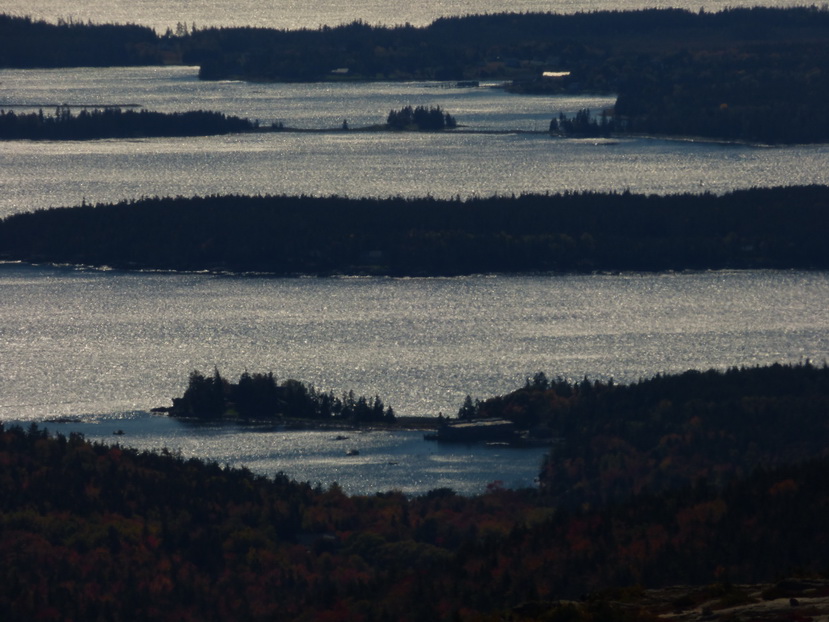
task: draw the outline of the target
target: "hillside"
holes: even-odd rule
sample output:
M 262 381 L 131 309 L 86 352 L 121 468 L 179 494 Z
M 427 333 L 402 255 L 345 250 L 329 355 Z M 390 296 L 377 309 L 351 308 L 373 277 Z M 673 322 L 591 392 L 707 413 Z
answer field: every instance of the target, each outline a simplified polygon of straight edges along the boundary
M 792 405 L 777 446 L 786 459 L 717 481 L 703 476 L 719 461 L 719 451 L 707 452 L 708 442 L 697 446 L 696 472 L 670 490 L 644 490 L 563 508 L 546 490 L 507 490 L 494 481 L 483 496 L 463 497 L 443 488 L 411 499 L 396 491 L 367 496 L 345 496 L 336 484 L 327 489 L 191 459 L 87 442 L 79 435 L 52 437 L 34 425 L 28 429 L 0 427 L 0 617 L 8 621 L 41 619 L 264 620 L 522 621 L 787 620 L 816 620 L 827 614 L 828 580 L 821 578 L 829 552 L 825 517 L 829 507 L 829 457 L 788 454 L 805 436 L 826 447 L 826 368 L 803 365 L 760 368 L 742 373 L 678 375 L 630 386 L 630 392 L 648 391 L 659 404 L 692 386 L 727 419 L 734 403 L 756 401 L 759 383 L 779 388 L 780 400 Z M 635 442 L 639 420 L 604 413 L 590 419 L 616 422 L 623 437 Z M 736 415 L 729 423 L 750 437 L 754 424 Z M 616 458 L 598 453 L 583 460 L 600 467 Z M 745 453 L 739 438 L 724 435 L 719 443 Z M 786 389 L 769 377 L 795 384 Z M 701 425 L 707 430 L 727 429 L 722 425 Z

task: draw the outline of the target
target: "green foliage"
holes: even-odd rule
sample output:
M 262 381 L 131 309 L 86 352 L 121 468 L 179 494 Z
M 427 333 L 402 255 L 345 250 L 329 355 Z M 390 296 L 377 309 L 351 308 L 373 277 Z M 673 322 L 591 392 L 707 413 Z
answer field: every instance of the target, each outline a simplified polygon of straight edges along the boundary
M 220 270 L 263 272 L 283 275 L 320 274 L 449 275 L 487 273 L 776 268 L 823 269 L 829 267 L 829 221 L 826 217 L 829 188 L 822 186 L 739 190 L 722 196 L 688 194 L 650 197 L 628 193 L 574 193 L 446 200 L 427 198 L 348 199 L 340 197 L 218 196 L 187 198 L 154 198 L 15 214 L 0 221 L 0 255 L 3 259 L 175 270 Z

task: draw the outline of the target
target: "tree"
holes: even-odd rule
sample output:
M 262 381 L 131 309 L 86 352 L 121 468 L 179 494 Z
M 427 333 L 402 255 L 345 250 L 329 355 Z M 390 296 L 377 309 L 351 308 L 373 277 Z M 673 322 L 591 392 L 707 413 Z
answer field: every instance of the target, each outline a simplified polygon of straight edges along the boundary
M 458 419 L 473 419 L 477 416 L 479 408 L 479 404 L 477 401 L 473 403 L 471 396 L 467 395 L 458 413 Z

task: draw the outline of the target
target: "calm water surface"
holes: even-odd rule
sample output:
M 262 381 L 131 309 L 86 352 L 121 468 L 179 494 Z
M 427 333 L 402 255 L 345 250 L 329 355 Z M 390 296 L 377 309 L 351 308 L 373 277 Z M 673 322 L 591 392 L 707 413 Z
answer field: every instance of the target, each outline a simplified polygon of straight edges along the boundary
M 171 451 L 182 456 L 213 460 L 231 466 L 243 466 L 255 472 L 270 475 L 282 472 L 297 480 L 328 486 L 336 481 L 349 494 L 371 494 L 382 491 L 399 490 L 409 494 L 421 494 L 437 488 L 450 488 L 462 494 L 479 494 L 491 483 L 500 482 L 509 488 L 533 487 L 545 450 L 540 448 L 519 450 L 470 445 L 448 445 L 424 440 L 422 431 L 374 431 L 337 433 L 332 431 L 287 431 L 271 428 L 254 429 L 232 426 L 193 425 L 143 413 L 124 414 L 84 419 L 82 423 L 47 423 L 49 429 L 59 433 L 81 432 L 89 439 L 110 443 L 115 441 L 141 449 Z M 359 455 L 346 455 L 355 449 Z M 123 434 L 114 437 L 115 430 Z

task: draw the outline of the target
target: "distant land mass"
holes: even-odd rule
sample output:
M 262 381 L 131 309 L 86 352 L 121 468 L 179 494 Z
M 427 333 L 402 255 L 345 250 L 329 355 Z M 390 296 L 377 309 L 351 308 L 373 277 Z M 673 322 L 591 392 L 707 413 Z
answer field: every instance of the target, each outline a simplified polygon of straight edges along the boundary
M 829 269 L 829 186 L 805 186 L 741 190 L 719 196 L 710 194 L 640 195 L 627 192 L 593 192 L 445 200 L 430 198 L 357 198 L 293 196 L 225 196 L 154 198 L 17 213 L 0 221 L 0 259 L 159 270 L 253 272 L 277 275 L 374 275 L 407 276 L 464 275 L 480 273 L 570 273 L 728 269 Z
M 335 27 L 290 31 L 256 28 L 212 28 L 190 31 L 185 28 L 159 35 L 147 27 L 62 23 L 57 25 L 0 14 L 0 68 L 174 64 L 198 65 L 202 79 L 239 79 L 255 81 L 390 80 L 497 80 L 516 93 L 609 93 L 619 97 L 613 111 L 615 131 L 665 135 L 685 135 L 764 143 L 812 143 L 829 141 L 829 75 L 829 9 L 813 7 L 783 8 L 760 7 L 728 9 L 714 13 L 667 9 L 583 13 L 570 15 L 509 13 L 442 18 L 425 27 L 401 26 L 372 26 L 359 22 Z
M 88 110 L 84 108 L 77 114 L 73 114 L 69 106 L 60 106 L 51 114 L 45 114 L 42 110 L 36 113 L 22 113 L 0 110 L 0 140 L 81 140 L 117 138 L 204 136 L 260 130 L 258 122 L 208 111 L 196 111 L 165 113 L 142 110 L 123 110 L 119 107 L 108 107 Z
M 339 128 L 321 128 L 314 130 L 287 128 L 280 122 L 260 126 L 259 121 L 230 116 L 217 112 L 201 110 L 165 113 L 145 110 L 131 110 L 121 106 L 90 107 L 80 106 L 81 110 L 75 115 L 70 105 L 57 106 L 53 114 L 46 114 L 41 108 L 38 112 L 20 113 L 0 108 L 0 140 L 88 140 L 122 138 L 176 137 L 206 136 L 234 133 L 295 131 L 301 132 L 324 131 L 347 131 L 351 129 L 345 121 Z M 453 116 L 439 107 L 405 106 L 402 110 L 391 110 L 386 121 L 367 127 L 353 128 L 354 131 L 398 131 L 434 132 L 455 128 L 457 123 Z M 570 133 L 575 135 L 584 129 L 569 121 Z M 587 129 L 598 129 L 596 122 L 591 125 L 588 119 Z

